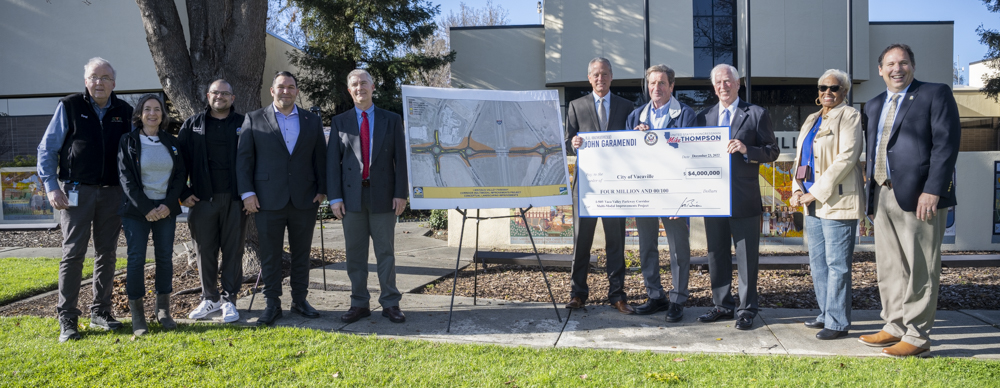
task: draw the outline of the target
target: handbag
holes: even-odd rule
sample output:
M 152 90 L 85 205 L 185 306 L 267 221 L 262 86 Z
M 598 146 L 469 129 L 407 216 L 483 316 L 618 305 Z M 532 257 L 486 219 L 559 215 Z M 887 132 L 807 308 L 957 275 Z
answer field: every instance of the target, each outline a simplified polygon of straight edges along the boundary
M 797 168 L 795 174 L 795 179 L 800 181 L 804 181 L 812 176 L 811 169 L 810 165 L 802 165 Z

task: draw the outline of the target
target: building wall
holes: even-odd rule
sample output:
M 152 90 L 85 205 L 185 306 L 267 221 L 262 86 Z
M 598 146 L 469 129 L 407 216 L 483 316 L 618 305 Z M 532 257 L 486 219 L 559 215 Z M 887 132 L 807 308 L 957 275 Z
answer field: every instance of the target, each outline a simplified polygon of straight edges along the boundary
M 915 79 L 952 85 L 954 22 L 871 22 L 869 28 L 869 71 L 871 75 L 871 81 L 854 86 L 854 102 L 864 102 L 885 91 L 886 87 L 878 72 L 878 57 L 887 46 L 894 43 L 903 43 L 910 46 L 915 55 Z
M 451 65 L 452 86 L 460 88 L 503 90 L 538 90 L 546 88 L 544 75 L 545 57 L 544 49 L 545 31 L 539 26 L 504 26 L 506 27 L 483 28 L 471 27 L 450 29 L 451 48 L 457 52 L 456 59 Z
M 815 79 L 827 69 L 835 68 L 847 71 L 847 8 L 845 2 L 817 0 L 758 0 L 751 2 L 751 73 L 753 77 L 792 78 Z M 854 0 L 853 8 L 854 32 L 853 41 L 854 80 L 861 81 L 869 79 L 869 70 L 865 65 L 869 59 L 868 0 Z M 739 62 L 745 58 L 744 1 L 737 1 L 740 18 L 739 27 L 740 41 Z M 742 74 L 745 67 L 739 65 Z
M 83 66 L 90 57 L 100 56 L 112 63 L 117 73 L 116 90 L 161 90 L 149 50 L 138 8 L 134 0 L 103 0 L 86 3 L 79 1 L 0 1 L 0 45 L 5 53 L 0 59 L 0 96 L 23 95 L 63 95 L 84 90 Z
M 981 61 L 975 62 L 969 64 L 969 76 L 968 83 L 969 87 L 982 88 L 986 85 L 982 78 L 988 74 L 992 77 L 995 77 L 998 71 L 990 66 L 990 62 L 985 60 Z
M 52 114 L 59 97 L 84 90 L 83 66 L 91 57 L 100 56 L 111 62 L 117 73 L 115 91 L 120 94 L 136 91 L 162 91 L 146 38 L 138 7 L 134 0 L 103 0 L 86 3 L 78 1 L 0 1 L 0 44 L 5 54 L 0 56 L 0 112 L 17 115 Z M 262 105 L 271 102 L 268 86 L 277 69 L 296 71 L 290 64 L 285 53 L 296 48 L 269 33 L 265 41 L 267 56 L 264 69 L 261 96 Z M 185 0 L 175 0 L 186 39 L 188 34 Z

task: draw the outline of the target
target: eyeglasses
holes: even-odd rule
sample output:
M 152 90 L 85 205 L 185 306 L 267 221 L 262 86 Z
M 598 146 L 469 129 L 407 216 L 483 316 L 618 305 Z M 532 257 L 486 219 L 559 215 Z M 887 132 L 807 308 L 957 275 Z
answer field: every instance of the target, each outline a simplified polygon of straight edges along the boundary
M 840 85 L 818 85 L 818 88 L 819 92 L 825 92 L 829 89 L 830 91 L 834 93 L 838 92 L 841 88 Z
M 86 79 L 94 83 L 98 82 L 96 81 L 101 81 L 105 83 L 106 83 L 114 81 L 114 79 L 108 76 L 103 76 L 99 77 L 95 76 L 91 76 Z
M 219 97 L 228 97 L 233 95 L 233 93 L 232 92 L 224 91 L 209 91 L 208 93 L 214 96 Z

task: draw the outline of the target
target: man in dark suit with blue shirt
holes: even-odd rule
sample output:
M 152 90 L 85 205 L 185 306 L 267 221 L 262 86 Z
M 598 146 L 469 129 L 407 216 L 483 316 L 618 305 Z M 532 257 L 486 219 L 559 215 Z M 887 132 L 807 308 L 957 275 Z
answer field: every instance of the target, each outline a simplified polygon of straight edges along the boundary
M 923 82 L 914 79 L 915 60 L 912 50 L 906 44 L 893 44 L 886 48 L 878 58 L 878 69 L 887 87 L 886 91 L 866 103 L 865 113 L 868 118 L 867 133 L 867 214 L 874 215 L 877 272 L 882 308 L 881 317 L 886 323 L 878 333 L 859 337 L 861 342 L 874 347 L 883 347 L 882 355 L 895 357 L 927 357 L 930 353 L 929 332 L 933 325 L 938 297 L 941 266 L 941 246 L 949 207 L 957 204 L 953 178 L 960 142 L 961 128 L 957 105 L 949 85 Z
M 291 310 L 307 318 L 317 318 L 320 314 L 305 300 L 308 293 L 309 259 L 318 205 L 326 199 L 326 155 L 322 125 L 319 117 L 307 111 L 298 109 L 295 103 L 298 92 L 296 79 L 290 72 L 282 71 L 274 77 L 270 91 L 275 102 L 267 107 L 248 113 L 245 117 L 238 140 L 236 166 L 237 188 L 242 198 L 245 211 L 254 215 L 258 233 L 262 276 L 266 306 L 256 325 L 272 325 L 282 314 L 279 298 L 282 294 L 281 258 L 286 227 L 291 258 L 290 282 L 292 298 Z
M 781 151 L 777 147 L 768 112 L 764 109 L 740 100 L 738 94 L 740 83 L 737 69 L 731 65 L 721 64 L 712 69 L 711 80 L 716 94 L 720 100 L 718 104 L 698 114 L 696 126 L 730 126 L 730 139 L 727 150 L 731 158 L 731 217 L 705 217 L 706 239 L 714 308 L 707 313 L 698 317 L 699 322 L 713 322 L 722 318 L 738 318 L 734 326 L 740 330 L 750 330 L 759 308 L 758 302 L 757 283 L 762 206 L 759 182 L 759 165 L 775 161 Z M 735 243 L 739 276 L 739 291 L 740 303 L 738 308 L 731 293 L 732 283 L 731 243 Z
M 405 209 L 408 195 L 406 147 L 401 116 L 374 106 L 372 98 L 374 89 L 373 81 L 367 70 L 355 69 L 348 74 L 348 90 L 355 104 L 355 108 L 333 117 L 327 157 L 330 206 L 335 217 L 343 219 L 348 277 L 351 282 L 351 307 L 341 318 L 342 322 L 351 323 L 370 315 L 370 295 L 367 289 L 369 240 L 373 244 L 381 293 L 378 301 L 383 310 L 381 314 L 395 324 L 405 322 L 405 316 L 399 307 L 402 293 L 397 289 L 394 250 L 394 230 L 396 218 Z
M 570 102 L 565 126 L 567 151 L 572 152 L 581 147 L 584 141 L 577 133 L 626 129 L 625 123 L 632 106 L 631 102 L 610 92 L 611 82 L 613 78 L 611 65 L 608 59 L 600 57 L 591 60 L 588 65 L 588 79 L 593 88 L 593 92 Z M 627 295 L 624 288 L 625 268 L 624 250 L 625 230 L 625 218 L 617 217 L 601 217 L 604 229 L 606 246 L 606 267 L 609 283 L 608 297 L 610 304 L 623 314 L 633 314 L 635 309 L 627 303 Z M 597 218 L 579 218 L 579 206 L 574 206 L 574 254 L 571 275 L 571 299 L 565 308 L 576 309 L 584 307 L 589 296 L 589 289 L 587 282 L 590 264 L 590 253 L 597 225 Z M 578 196 L 577 178 L 573 183 L 574 196 Z
M 646 315 L 667 309 L 666 319 L 669 322 L 679 322 L 683 315 L 683 305 L 688 297 L 688 284 L 690 269 L 689 227 L 686 217 L 635 217 L 640 247 L 640 263 L 648 297 L 646 303 L 635 307 L 636 314 Z M 691 108 L 672 97 L 675 82 L 675 71 L 668 66 L 660 64 L 649 67 L 646 71 L 647 88 L 650 98 L 650 102 L 634 110 L 627 119 L 626 127 L 636 130 L 694 127 L 697 115 Z M 662 221 L 670 249 L 670 264 L 673 288 L 668 296 L 661 285 L 658 244 L 660 219 Z

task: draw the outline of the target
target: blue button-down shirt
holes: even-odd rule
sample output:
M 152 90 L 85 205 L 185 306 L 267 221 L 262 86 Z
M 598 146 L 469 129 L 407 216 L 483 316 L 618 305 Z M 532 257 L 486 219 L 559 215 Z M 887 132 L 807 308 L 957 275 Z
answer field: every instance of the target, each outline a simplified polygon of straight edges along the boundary
M 61 101 L 57 106 L 52 118 L 37 149 L 38 173 L 46 191 L 49 192 L 59 189 L 57 177 L 58 173 L 59 153 L 63 145 L 68 128 L 69 123 L 64 105 Z M 92 107 L 98 115 L 98 119 L 102 121 L 111 104 L 110 98 L 104 107 L 100 107 L 93 99 L 89 99 Z
M 889 106 L 892 98 L 895 94 L 887 89 L 887 94 L 883 104 L 883 106 L 878 123 L 877 130 L 876 141 L 880 142 L 883 135 L 883 130 Z M 900 96 L 897 100 L 897 104 L 894 121 L 899 118 L 899 109 L 902 105 L 906 94 L 910 85 L 909 85 L 897 94 Z M 886 156 L 886 173 L 887 179 L 891 179 L 891 175 L 889 167 L 889 160 Z M 876 143 L 875 154 L 872 160 L 878 160 L 874 158 L 877 155 L 878 149 L 878 143 Z
M 276 121 L 285 142 L 289 155 L 293 152 L 300 130 L 299 116 L 297 106 L 293 106 L 293 111 L 287 116 L 280 112 L 277 107 L 274 107 Z

